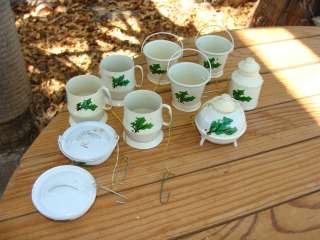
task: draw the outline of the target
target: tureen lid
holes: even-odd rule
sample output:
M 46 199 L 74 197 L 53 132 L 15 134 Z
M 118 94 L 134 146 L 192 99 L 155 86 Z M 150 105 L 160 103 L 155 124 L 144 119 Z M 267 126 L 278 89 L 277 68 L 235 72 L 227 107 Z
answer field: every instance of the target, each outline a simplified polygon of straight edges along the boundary
M 256 62 L 254 58 L 250 57 L 247 58 L 239 62 L 238 66 L 241 71 L 245 73 L 254 74 L 258 74 L 260 70 L 260 65 Z
M 227 94 L 223 94 L 220 96 L 218 96 L 214 98 L 209 102 L 213 107 L 215 110 L 221 113 L 230 113 L 235 111 L 236 110 L 236 106 L 235 102 L 231 97 L 231 96 Z

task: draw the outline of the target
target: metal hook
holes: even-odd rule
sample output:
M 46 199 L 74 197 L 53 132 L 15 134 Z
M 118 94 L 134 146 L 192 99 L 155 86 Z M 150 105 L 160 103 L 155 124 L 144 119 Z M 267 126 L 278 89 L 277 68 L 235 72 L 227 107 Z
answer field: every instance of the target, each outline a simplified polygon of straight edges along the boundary
M 127 179 L 128 175 L 129 166 L 129 162 L 130 158 L 129 157 L 124 155 L 125 156 L 121 156 L 119 160 L 120 160 L 120 165 L 123 160 L 125 163 L 124 171 L 123 175 L 118 183 L 118 184 L 122 184 L 121 182 Z M 118 173 L 120 172 L 119 167 L 116 167 L 115 172 L 114 170 L 113 184 L 111 185 L 114 185 L 118 180 L 120 174 Z
M 116 195 L 121 198 L 121 200 L 117 200 L 116 202 L 122 204 L 124 204 L 128 202 L 128 198 L 125 196 L 105 186 L 99 185 L 97 185 L 99 188 L 105 191 L 110 192 Z
M 124 174 L 122 180 L 122 181 L 126 179 L 127 179 L 128 174 L 129 162 L 129 157 L 127 156 L 123 156 L 123 160 L 125 161 L 125 167 Z
M 168 203 L 170 198 L 171 192 L 169 192 L 166 194 L 165 201 L 164 198 L 164 184 L 170 177 L 174 176 L 174 174 L 170 172 L 168 168 L 165 169 L 167 170 L 163 173 L 163 177 L 161 181 L 160 192 L 160 202 L 161 204 L 165 204 Z

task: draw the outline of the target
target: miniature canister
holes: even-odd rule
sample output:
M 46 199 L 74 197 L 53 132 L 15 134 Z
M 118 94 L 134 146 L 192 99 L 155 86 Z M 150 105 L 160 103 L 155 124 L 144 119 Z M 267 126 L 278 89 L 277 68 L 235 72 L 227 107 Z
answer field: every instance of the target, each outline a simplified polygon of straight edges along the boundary
M 238 69 L 233 72 L 231 78 L 231 82 L 229 86 L 229 94 L 240 103 L 242 107 L 245 111 L 254 109 L 257 107 L 259 99 L 261 88 L 263 83 L 263 79 L 259 72 L 260 70 L 260 65 L 256 62 L 254 58 L 249 57 L 244 60 L 240 61 L 238 65 Z

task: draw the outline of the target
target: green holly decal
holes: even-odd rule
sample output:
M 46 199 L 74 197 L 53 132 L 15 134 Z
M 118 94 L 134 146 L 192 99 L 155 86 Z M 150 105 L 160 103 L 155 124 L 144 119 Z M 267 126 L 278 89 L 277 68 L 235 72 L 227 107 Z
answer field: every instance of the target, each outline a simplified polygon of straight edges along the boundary
M 161 68 L 160 64 L 151 64 L 153 65 L 149 65 L 149 68 L 152 74 L 161 74 L 166 73 L 166 70 L 161 70 Z
M 233 98 L 240 101 L 245 102 L 249 102 L 253 99 L 249 96 L 245 96 L 245 90 L 233 90 Z
M 175 94 L 175 95 L 179 102 L 181 103 L 193 101 L 195 98 L 194 96 L 190 96 L 188 93 L 188 91 L 180 91 L 176 93 Z
M 79 111 L 82 110 L 80 109 L 95 111 L 95 110 L 97 107 L 97 105 L 93 103 L 91 98 L 84 100 L 81 102 L 77 103 L 76 107 L 78 112 Z
M 113 88 L 115 88 L 119 86 L 127 86 L 129 84 L 129 80 L 125 79 L 125 77 L 126 76 L 122 75 L 118 77 L 112 77 L 112 84 Z
M 137 117 L 135 121 L 133 122 L 131 122 L 131 127 L 132 127 L 134 132 L 136 133 L 140 131 L 140 130 L 151 129 L 154 125 L 151 123 L 147 123 L 145 117 Z
M 210 126 L 209 131 L 206 133 L 209 135 L 213 133 L 214 133 L 217 135 L 225 134 L 227 135 L 231 135 L 238 131 L 236 127 L 230 127 L 230 125 L 233 121 L 232 119 L 225 117 L 224 116 L 222 120 L 220 119 L 216 121 L 213 121 Z
M 209 58 L 209 60 L 211 65 L 211 69 L 217 68 L 221 66 L 222 65 L 218 62 L 215 61 L 217 60 L 213 57 L 211 58 Z M 210 68 L 209 62 L 208 61 L 204 61 L 204 64 L 203 64 L 205 68 Z

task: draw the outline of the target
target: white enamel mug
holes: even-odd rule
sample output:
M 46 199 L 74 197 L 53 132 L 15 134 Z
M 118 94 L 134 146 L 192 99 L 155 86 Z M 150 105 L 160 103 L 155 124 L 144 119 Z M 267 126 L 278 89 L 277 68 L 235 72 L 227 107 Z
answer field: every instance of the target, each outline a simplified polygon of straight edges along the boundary
M 175 62 L 182 55 L 183 43 L 177 35 L 171 33 L 165 32 L 158 32 L 152 34 L 145 38 L 143 42 L 141 47 L 141 51 L 146 58 L 148 69 L 148 80 L 155 84 L 162 85 L 170 83 L 167 77 L 166 73 L 168 62 L 175 52 L 177 54 L 171 61 Z M 158 40 L 154 40 L 149 42 L 146 42 L 152 37 L 156 35 L 167 35 L 172 36 L 176 38 L 179 44 L 172 41 L 162 39 Z
M 123 106 L 123 100 L 126 95 L 137 87 L 137 88 L 141 88 L 143 84 L 143 68 L 139 65 L 135 65 L 133 60 L 130 56 L 115 54 L 114 55 L 110 55 L 104 58 L 100 63 L 100 73 L 103 84 L 105 86 L 110 90 L 112 101 L 112 106 Z M 140 82 L 138 85 L 135 78 L 135 70 L 136 68 L 140 70 L 141 78 Z
M 97 77 L 93 75 L 80 75 L 70 79 L 66 84 L 67 102 L 67 107 L 70 114 L 69 121 L 70 125 L 78 122 L 87 121 L 98 121 L 107 122 L 107 115 L 105 111 L 111 108 L 111 95 L 109 91 L 106 87 L 102 86 L 101 80 Z M 107 103 L 109 105 L 106 107 Z
M 172 119 L 172 111 L 170 106 L 162 103 L 162 99 L 160 95 L 155 92 L 147 90 L 135 90 L 127 95 L 124 100 L 124 114 L 123 123 L 125 130 L 124 134 L 124 138 L 128 145 L 138 149 L 149 149 L 155 147 L 161 143 L 163 139 L 163 135 L 162 126 L 170 126 Z M 167 109 L 169 116 L 169 122 L 163 122 L 163 109 Z
M 211 64 L 211 74 L 213 78 L 217 78 L 223 76 L 223 70 L 227 60 L 229 54 L 233 51 L 234 47 L 234 40 L 232 34 L 226 29 L 220 25 L 209 25 L 199 31 L 195 38 L 195 44 L 196 48 L 208 57 Z M 225 30 L 230 40 L 222 36 L 211 34 L 203 35 L 199 36 L 202 30 L 209 28 L 210 27 L 216 27 Z M 209 69 L 208 61 L 203 56 L 199 54 L 200 63 L 205 67 Z
M 211 79 L 211 71 L 207 69 L 203 66 L 199 64 L 191 62 L 179 62 L 174 64 L 170 66 L 171 61 L 169 61 L 168 66 L 167 74 L 169 78 L 171 83 L 172 101 L 172 105 L 178 110 L 186 112 L 190 112 L 195 111 L 201 107 L 201 101 L 202 95 L 204 91 L 205 86 Z M 199 50 L 186 48 L 182 51 L 193 51 L 197 52 L 201 55 L 208 60 L 207 56 L 201 53 Z M 210 61 L 209 64 L 210 67 Z

